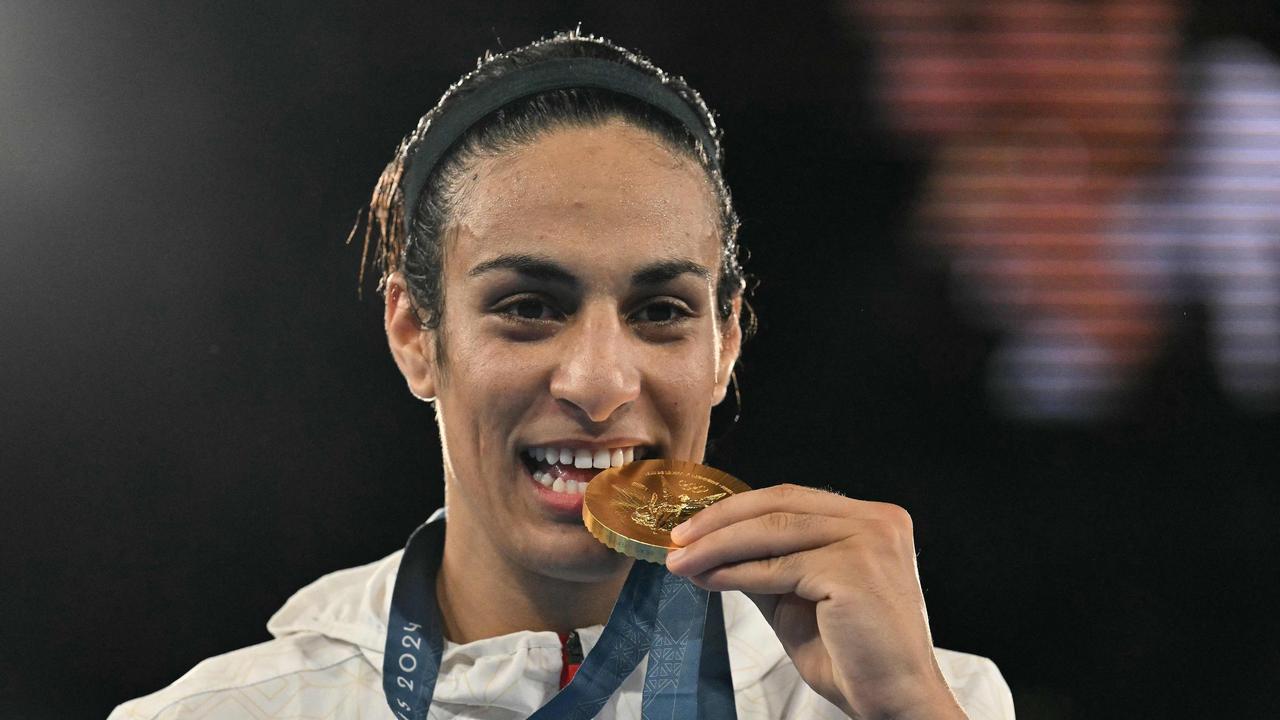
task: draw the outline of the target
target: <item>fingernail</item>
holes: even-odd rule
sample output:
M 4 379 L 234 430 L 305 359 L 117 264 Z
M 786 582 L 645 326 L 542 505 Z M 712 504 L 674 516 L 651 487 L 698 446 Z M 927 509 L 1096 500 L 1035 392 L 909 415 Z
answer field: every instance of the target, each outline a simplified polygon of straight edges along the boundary
M 677 548 L 668 552 L 667 557 L 667 562 L 669 563 L 674 561 L 678 561 L 679 559 L 685 552 L 683 548 Z

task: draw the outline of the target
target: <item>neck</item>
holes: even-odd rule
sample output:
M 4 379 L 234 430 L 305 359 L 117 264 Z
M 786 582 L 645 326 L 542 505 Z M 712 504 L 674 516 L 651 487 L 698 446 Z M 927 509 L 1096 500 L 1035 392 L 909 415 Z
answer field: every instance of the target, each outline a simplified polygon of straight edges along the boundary
M 512 564 L 496 552 L 481 552 L 471 543 L 466 543 L 446 524 L 445 547 L 436 586 L 444 633 L 449 640 L 460 644 L 526 630 L 566 633 L 579 628 L 606 622 L 626 577 L 625 571 L 598 581 L 584 582 L 556 579 Z

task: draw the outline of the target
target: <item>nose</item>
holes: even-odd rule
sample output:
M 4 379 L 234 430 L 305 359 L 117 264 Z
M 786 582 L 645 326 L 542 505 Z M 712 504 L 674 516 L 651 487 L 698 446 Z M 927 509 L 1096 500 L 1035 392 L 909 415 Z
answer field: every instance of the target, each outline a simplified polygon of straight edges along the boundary
M 575 411 L 594 423 L 605 422 L 640 395 L 640 374 L 625 322 L 611 307 L 587 308 L 580 308 L 576 322 L 564 330 L 563 356 L 551 379 L 550 392 L 558 402 L 572 406 Z

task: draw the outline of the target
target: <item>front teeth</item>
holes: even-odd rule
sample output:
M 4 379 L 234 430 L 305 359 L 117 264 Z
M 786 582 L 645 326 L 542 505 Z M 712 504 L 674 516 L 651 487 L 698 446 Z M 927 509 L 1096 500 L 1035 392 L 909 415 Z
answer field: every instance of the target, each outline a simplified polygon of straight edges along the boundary
M 528 448 L 526 452 L 537 462 L 552 465 L 569 466 L 580 469 L 605 469 L 611 467 L 620 467 L 643 457 L 643 451 L 634 447 L 605 449 L 538 447 Z M 551 472 L 538 469 L 533 474 L 534 479 L 555 492 L 572 493 L 584 493 L 586 488 L 586 483 L 553 476 Z
M 529 448 L 526 452 L 536 461 L 575 467 L 581 469 L 605 469 L 611 467 L 620 467 L 641 458 L 643 452 L 634 447 L 595 450 L 566 448 L 542 447 Z

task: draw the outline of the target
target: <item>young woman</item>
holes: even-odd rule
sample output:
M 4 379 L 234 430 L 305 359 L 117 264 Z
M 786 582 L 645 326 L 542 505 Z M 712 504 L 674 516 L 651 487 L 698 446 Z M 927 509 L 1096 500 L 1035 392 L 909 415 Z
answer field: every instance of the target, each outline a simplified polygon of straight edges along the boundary
M 423 526 L 403 554 L 327 576 L 295 595 L 269 623 L 274 641 L 211 659 L 165 690 L 119 707 L 113 717 L 363 717 L 520 718 L 583 686 L 570 678 L 581 653 L 615 639 L 633 561 L 599 543 L 582 525 L 582 492 L 595 472 L 640 458 L 703 459 L 711 409 L 725 397 L 746 330 L 735 216 L 721 173 L 720 133 L 703 101 L 682 80 L 603 40 L 567 33 L 491 58 L 455 84 L 401 146 L 376 189 L 373 204 L 389 348 L 413 395 L 434 403 L 443 447 L 447 519 Z M 916 567 L 910 518 L 902 508 L 783 484 L 726 498 L 677 528 L 666 570 L 699 588 L 724 592 L 707 617 L 723 611 L 723 629 L 708 621 L 706 648 L 727 636 L 728 704 L 704 703 L 705 682 L 685 698 L 704 717 L 778 718 L 863 717 L 926 718 L 1013 717 L 1008 689 L 990 660 L 932 648 Z M 669 647 L 591 698 L 591 708 L 555 717 L 649 718 L 647 667 L 667 666 Z M 646 648 L 648 624 L 628 638 Z

